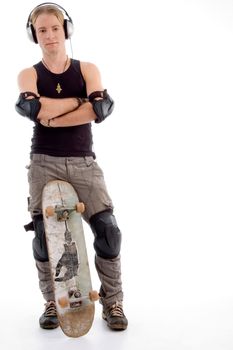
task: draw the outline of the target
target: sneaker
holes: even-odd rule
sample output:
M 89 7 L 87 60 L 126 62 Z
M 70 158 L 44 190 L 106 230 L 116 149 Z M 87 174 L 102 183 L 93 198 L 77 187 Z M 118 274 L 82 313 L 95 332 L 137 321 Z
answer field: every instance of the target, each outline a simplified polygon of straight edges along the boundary
M 111 329 L 116 330 L 124 330 L 126 329 L 128 325 L 128 321 L 124 314 L 123 310 L 122 303 L 117 301 L 116 303 L 109 307 L 103 307 L 103 311 L 102 316 L 105 321 L 106 319 L 107 324 Z
M 58 327 L 59 325 L 58 319 L 57 316 L 56 306 L 54 301 L 50 301 L 45 304 L 45 310 L 39 320 L 40 327 L 44 329 L 53 329 Z

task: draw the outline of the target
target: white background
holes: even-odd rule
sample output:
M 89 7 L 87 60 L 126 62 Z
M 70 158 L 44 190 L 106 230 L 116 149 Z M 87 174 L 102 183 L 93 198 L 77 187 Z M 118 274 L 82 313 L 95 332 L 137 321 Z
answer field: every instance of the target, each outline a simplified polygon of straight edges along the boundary
M 207 350 L 233 349 L 233 260 L 232 251 L 233 171 L 232 162 L 233 140 L 232 104 L 233 86 L 233 2 L 229 0 L 170 0 L 66 1 L 62 3 L 75 24 L 75 33 L 72 40 L 74 58 L 96 63 L 101 71 L 104 85 L 115 99 L 116 107 L 113 115 L 102 124 L 93 126 L 95 149 L 98 161 L 104 171 L 109 191 L 115 204 L 115 214 L 123 234 L 122 265 L 125 297 L 124 308 L 130 323 L 127 332 L 116 333 L 109 331 L 101 318 L 101 307 L 97 305 L 95 322 L 89 334 L 81 339 L 70 340 L 59 330 L 47 332 L 38 328 L 38 319 L 43 310 L 43 300 L 40 294 L 31 248 L 32 233 L 25 233 L 22 226 L 30 220 L 26 205 L 26 198 L 28 194 L 26 165 L 29 159 L 32 124 L 15 113 L 14 104 L 18 96 L 16 78 L 20 70 L 41 60 L 40 49 L 27 39 L 25 28 L 28 14 L 39 2 L 24 0 L 16 3 L 6 2 L 2 5 L 1 31 L 1 127 L 0 131 L 1 167 L 1 253 L 0 344 L 2 349 L 34 350 L 49 349 L 112 349 Z M 94 287 L 98 288 L 99 283 L 93 265 L 92 232 L 85 226 Z M 68 54 L 72 54 L 67 41 Z

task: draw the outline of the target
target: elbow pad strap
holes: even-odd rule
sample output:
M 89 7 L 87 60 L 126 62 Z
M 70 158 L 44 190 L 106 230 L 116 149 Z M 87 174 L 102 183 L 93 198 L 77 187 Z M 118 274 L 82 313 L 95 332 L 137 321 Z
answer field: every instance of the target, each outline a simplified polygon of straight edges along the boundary
M 39 113 L 41 106 L 41 104 L 37 95 L 32 92 L 22 92 L 24 93 L 20 93 L 19 97 L 15 105 L 15 108 L 18 113 L 23 116 L 27 117 L 31 120 L 35 122 L 37 121 L 37 117 Z M 27 98 L 31 96 L 34 98 L 30 99 L 29 99 Z

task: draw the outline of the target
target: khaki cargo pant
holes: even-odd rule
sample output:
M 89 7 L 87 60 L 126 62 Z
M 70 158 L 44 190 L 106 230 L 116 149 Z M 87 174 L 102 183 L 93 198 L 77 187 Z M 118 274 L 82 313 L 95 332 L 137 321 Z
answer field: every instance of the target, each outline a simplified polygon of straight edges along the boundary
M 55 157 L 38 154 L 33 154 L 28 170 L 29 192 L 30 195 L 29 208 L 32 217 L 42 213 L 42 205 L 41 200 L 43 188 L 48 181 L 56 179 L 67 181 L 71 183 L 78 194 L 80 201 L 85 202 L 85 209 L 84 218 L 88 223 L 92 215 L 107 209 L 113 209 L 113 205 L 108 193 L 102 171 L 93 157 Z M 123 297 L 121 277 L 121 264 L 120 255 L 114 259 L 104 259 L 95 255 L 95 263 L 96 269 L 101 282 L 101 290 L 105 297 L 103 301 L 106 306 L 110 305 L 116 301 L 122 301 Z M 36 261 L 37 271 L 38 269 L 39 285 L 42 293 L 46 301 L 53 300 L 54 298 L 52 283 L 48 262 L 42 262 Z

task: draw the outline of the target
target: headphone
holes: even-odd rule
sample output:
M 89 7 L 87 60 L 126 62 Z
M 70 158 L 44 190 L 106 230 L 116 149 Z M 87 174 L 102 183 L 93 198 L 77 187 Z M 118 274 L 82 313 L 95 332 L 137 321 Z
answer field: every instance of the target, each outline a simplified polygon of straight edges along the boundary
M 26 26 L 26 30 L 29 38 L 32 42 L 37 43 L 38 43 L 35 30 L 31 21 L 31 16 L 34 11 L 39 8 L 43 6 L 50 5 L 55 7 L 59 10 L 63 12 L 63 13 L 67 18 L 68 19 L 64 19 L 64 26 L 63 24 L 65 34 L 65 38 L 68 39 L 72 36 L 74 29 L 73 22 L 71 18 L 63 7 L 55 3 L 51 2 L 44 2 L 35 7 L 29 14 Z

